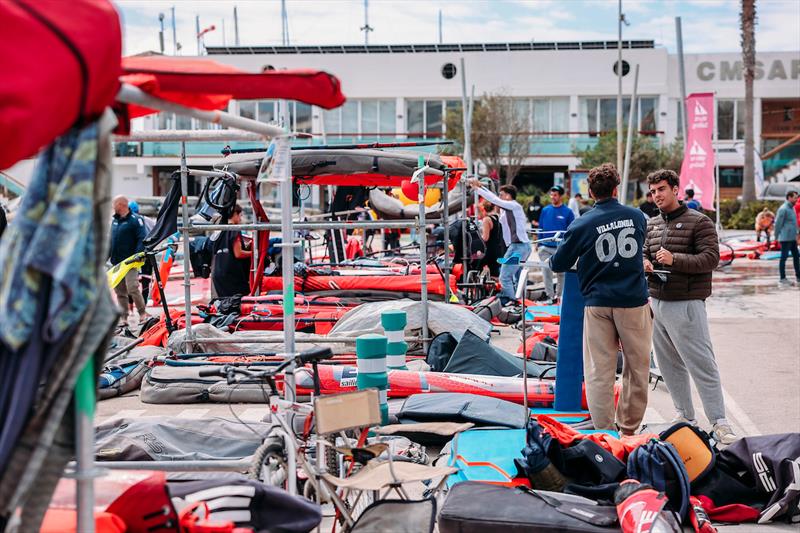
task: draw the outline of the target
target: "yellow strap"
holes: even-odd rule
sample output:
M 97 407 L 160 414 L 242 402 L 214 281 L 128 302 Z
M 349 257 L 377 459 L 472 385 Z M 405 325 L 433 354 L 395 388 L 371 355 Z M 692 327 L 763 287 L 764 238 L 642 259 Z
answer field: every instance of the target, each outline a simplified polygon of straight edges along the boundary
M 145 253 L 139 252 L 115 265 L 107 271 L 107 276 L 109 287 L 113 289 L 123 280 L 129 271 L 135 268 L 139 268 L 143 266 L 145 262 Z

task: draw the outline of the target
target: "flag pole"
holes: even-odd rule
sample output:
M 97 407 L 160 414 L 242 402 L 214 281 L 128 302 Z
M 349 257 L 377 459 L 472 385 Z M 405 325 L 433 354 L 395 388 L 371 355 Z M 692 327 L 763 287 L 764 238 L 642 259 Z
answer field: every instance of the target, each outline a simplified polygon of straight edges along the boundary
M 712 117 L 714 122 L 713 129 L 713 142 L 715 161 L 715 189 L 716 211 L 716 226 L 718 234 L 721 238 L 722 229 L 720 219 L 720 192 L 719 169 L 718 133 L 717 109 L 716 90 L 713 94 L 713 110 Z

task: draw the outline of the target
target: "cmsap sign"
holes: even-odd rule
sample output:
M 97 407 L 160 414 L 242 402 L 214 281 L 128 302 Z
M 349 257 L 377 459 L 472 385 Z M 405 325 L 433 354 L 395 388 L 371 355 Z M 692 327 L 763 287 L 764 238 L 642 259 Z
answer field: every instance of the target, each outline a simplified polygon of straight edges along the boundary
M 716 64 L 710 61 L 703 61 L 698 64 L 696 72 L 698 79 L 705 81 L 710 81 L 716 79 L 720 81 L 738 81 L 743 79 L 743 61 L 727 61 L 723 60 Z M 800 78 L 800 58 L 785 62 L 780 59 L 775 59 L 766 66 L 763 61 L 757 61 L 754 74 L 756 80 L 764 79 L 765 75 L 767 80 L 796 80 Z

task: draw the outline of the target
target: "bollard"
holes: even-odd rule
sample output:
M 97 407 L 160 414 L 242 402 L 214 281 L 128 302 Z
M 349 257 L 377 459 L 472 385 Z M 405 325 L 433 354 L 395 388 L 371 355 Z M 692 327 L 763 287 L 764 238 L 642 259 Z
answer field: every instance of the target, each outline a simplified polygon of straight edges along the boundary
M 380 405 L 382 424 L 388 424 L 388 405 L 387 398 L 388 378 L 386 362 L 387 346 L 387 338 L 381 335 L 368 334 L 357 337 L 356 342 L 356 349 L 358 373 L 357 378 L 357 389 L 375 388 L 379 390 Z
M 407 316 L 405 311 L 397 310 L 385 311 L 381 314 L 381 322 L 384 329 L 387 340 L 387 367 L 390 369 L 407 370 L 406 361 L 406 357 L 408 346 L 404 340 L 405 336 L 405 328 L 407 324 Z

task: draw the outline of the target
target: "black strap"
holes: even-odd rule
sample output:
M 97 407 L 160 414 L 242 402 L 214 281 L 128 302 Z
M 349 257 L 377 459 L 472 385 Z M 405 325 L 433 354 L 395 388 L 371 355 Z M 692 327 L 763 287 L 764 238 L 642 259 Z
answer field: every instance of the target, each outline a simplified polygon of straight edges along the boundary
M 589 524 L 601 527 L 609 527 L 619 522 L 615 510 L 613 515 L 610 513 L 605 514 L 596 512 L 592 509 L 593 505 L 587 505 L 573 504 L 569 502 L 563 502 L 532 489 L 519 485 L 518 489 L 541 500 L 560 513 Z M 608 506 L 595 506 L 602 509 Z

